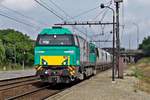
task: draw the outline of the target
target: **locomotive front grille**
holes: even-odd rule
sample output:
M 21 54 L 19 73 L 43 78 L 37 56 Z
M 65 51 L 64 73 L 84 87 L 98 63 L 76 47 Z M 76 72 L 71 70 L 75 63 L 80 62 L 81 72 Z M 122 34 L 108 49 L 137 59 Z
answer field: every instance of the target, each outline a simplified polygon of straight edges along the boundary
M 56 66 L 63 65 L 70 65 L 70 56 L 42 56 L 41 55 L 40 60 L 41 65 L 58 65 Z

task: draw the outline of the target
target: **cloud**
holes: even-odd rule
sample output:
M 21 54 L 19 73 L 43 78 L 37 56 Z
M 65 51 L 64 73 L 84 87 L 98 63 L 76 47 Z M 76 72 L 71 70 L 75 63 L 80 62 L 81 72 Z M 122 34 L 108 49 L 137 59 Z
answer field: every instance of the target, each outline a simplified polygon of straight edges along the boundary
M 136 1 L 136 0 L 134 1 L 139 3 L 139 4 L 148 5 L 150 4 L 150 0 L 138 0 Z
M 29 10 L 35 7 L 36 3 L 35 4 L 34 0 L 5 0 L 1 1 L 1 3 L 11 8 L 13 8 L 19 10 L 26 10 L 24 11 Z
M 126 0 L 122 1 L 126 4 L 128 4 L 128 0 Z

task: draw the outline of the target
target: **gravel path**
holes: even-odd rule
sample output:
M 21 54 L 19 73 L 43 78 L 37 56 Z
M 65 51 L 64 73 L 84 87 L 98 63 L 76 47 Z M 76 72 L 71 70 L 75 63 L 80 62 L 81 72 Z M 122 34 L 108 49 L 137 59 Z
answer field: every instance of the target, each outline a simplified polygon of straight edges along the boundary
M 144 92 L 137 90 L 139 91 L 135 91 L 135 87 L 134 86 L 138 80 L 137 79 L 133 77 L 125 76 L 123 80 L 119 79 L 116 80 L 116 83 L 112 83 L 111 80 L 111 71 L 107 71 L 102 73 L 101 73 L 94 77 L 81 83 L 76 86 L 72 87 L 72 88 L 54 96 L 48 99 L 49 100 L 150 100 L 150 95 Z

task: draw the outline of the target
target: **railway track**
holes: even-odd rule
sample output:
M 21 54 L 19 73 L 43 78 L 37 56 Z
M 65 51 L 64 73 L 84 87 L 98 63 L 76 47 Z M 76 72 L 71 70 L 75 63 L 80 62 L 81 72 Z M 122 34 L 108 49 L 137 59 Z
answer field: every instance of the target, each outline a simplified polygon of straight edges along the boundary
M 24 77 L 14 78 L 10 79 L 0 80 L 0 88 L 2 86 L 6 86 L 14 84 L 22 83 L 28 81 L 37 80 L 37 77 L 34 75 L 30 76 L 26 76 Z
M 6 99 L 9 100 L 31 100 L 32 97 L 32 100 L 42 100 L 48 98 L 48 97 L 58 93 L 62 91 L 63 90 L 54 90 L 50 89 L 50 87 L 51 86 L 47 85 L 45 86 L 44 86 L 40 88 L 35 89 L 31 91 L 26 92 L 22 94 L 18 95 L 8 98 Z
M 46 98 L 62 91 L 68 87 L 69 86 L 62 85 L 62 84 L 58 86 L 56 86 L 44 83 L 41 82 L 38 77 L 34 76 L 30 76 L 26 77 L 23 77 L 12 79 L 1 80 L 0 83 L 0 100 L 39 100 L 46 99 Z
M 29 76 L 27 77 L 17 78 L 13 79 L 5 80 L 0 81 L 0 100 L 42 100 L 47 98 L 64 90 L 71 87 L 72 86 L 77 84 L 81 82 L 77 82 L 70 84 L 66 84 L 52 85 L 44 83 L 41 82 L 38 77 L 34 76 Z M 99 73 L 106 70 L 110 68 L 110 64 L 108 65 L 106 65 L 102 67 L 98 67 L 101 68 L 98 72 Z
M 22 90 L 20 89 L 26 88 L 32 84 L 39 82 L 38 78 L 35 76 L 26 76 L 28 77 L 23 77 L 10 79 L 2 80 L 0 82 L 0 100 L 3 100 L 11 96 L 15 95 L 20 91 Z M 24 92 L 23 90 L 22 92 Z

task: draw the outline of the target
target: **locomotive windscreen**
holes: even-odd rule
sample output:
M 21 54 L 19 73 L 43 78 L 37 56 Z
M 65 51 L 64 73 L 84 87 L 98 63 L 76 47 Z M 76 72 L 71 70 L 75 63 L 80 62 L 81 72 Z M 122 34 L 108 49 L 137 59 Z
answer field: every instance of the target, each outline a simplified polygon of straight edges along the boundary
M 39 35 L 37 39 L 37 43 L 35 44 L 42 46 L 42 45 L 44 46 L 48 45 L 46 46 L 69 46 L 74 45 L 74 41 L 72 40 L 74 40 L 72 35 Z

